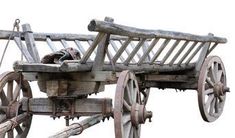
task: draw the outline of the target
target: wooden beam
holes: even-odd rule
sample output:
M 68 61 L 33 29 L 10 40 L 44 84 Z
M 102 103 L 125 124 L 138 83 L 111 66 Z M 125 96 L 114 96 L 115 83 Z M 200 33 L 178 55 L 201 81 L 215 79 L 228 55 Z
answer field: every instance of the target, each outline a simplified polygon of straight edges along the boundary
M 224 38 L 217 37 L 211 36 L 203 36 L 195 35 L 187 33 L 176 32 L 172 31 L 156 30 L 152 30 L 142 29 L 126 26 L 108 22 L 96 20 L 92 20 L 88 26 L 88 30 L 91 31 L 103 32 L 113 34 L 131 37 L 146 38 L 154 38 L 158 37 L 168 39 L 177 39 L 190 41 L 211 42 L 226 43 L 227 40 Z
M 185 41 L 183 45 L 181 47 L 177 52 L 169 63 L 169 65 L 173 65 L 175 61 L 186 47 L 188 45 L 189 41 Z
M 123 52 L 129 44 L 131 42 L 131 38 L 128 38 L 123 44 L 114 56 L 112 60 L 112 61 L 115 65 L 116 62 L 119 58 Z
M 14 40 L 20 50 L 24 56 L 27 61 L 31 63 L 35 62 L 33 58 L 31 56 L 26 47 L 22 42 L 19 37 L 15 37 Z
M 46 39 L 46 41 L 48 45 L 52 51 L 52 52 L 56 52 L 57 50 L 57 49 L 52 41 L 48 36 Z
M 25 40 L 25 41 L 27 48 L 27 49 L 31 56 L 33 58 L 35 62 L 40 62 L 40 58 L 38 52 L 34 39 L 33 33 L 29 24 L 23 24 L 22 27 Z

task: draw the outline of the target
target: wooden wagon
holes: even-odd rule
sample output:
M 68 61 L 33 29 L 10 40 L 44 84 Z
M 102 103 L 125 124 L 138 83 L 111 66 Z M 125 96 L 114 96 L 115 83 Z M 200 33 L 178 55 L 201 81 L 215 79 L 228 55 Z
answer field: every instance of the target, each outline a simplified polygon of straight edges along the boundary
M 92 20 L 88 26 L 88 30 L 97 32 L 97 35 L 64 34 L 42 33 L 36 33 L 32 31 L 29 24 L 22 24 L 22 32 L 19 30 L 18 19 L 15 24 L 17 31 L 0 31 L 0 39 L 14 41 L 22 53 L 24 60 L 16 61 L 13 66 L 15 72 L 5 72 L 0 75 L 0 136 L 3 137 L 7 135 L 9 138 L 18 137 L 26 137 L 29 131 L 33 115 L 47 115 L 55 118 L 65 116 L 67 128 L 51 137 L 66 137 L 79 134 L 85 129 L 101 121 L 102 119 L 111 117 L 114 118 L 115 138 L 140 138 L 140 126 L 144 124 L 148 118 L 151 122 L 152 112 L 147 110 L 145 106 L 148 100 L 150 88 L 154 87 L 162 89 L 171 88 L 182 90 L 192 89 L 197 90 L 199 107 L 202 117 L 206 121 L 211 122 L 216 120 L 222 113 L 225 101 L 226 94 L 229 90 L 226 84 L 226 75 L 223 63 L 218 56 L 208 56 L 217 45 L 228 41 L 224 38 L 216 37 L 212 34 L 205 36 L 201 36 L 177 32 L 158 30 L 148 30 L 125 26 L 114 23 L 112 18 L 106 17 L 104 21 Z M 89 98 L 89 95 L 104 91 L 104 86 L 110 84 L 117 84 L 113 107 L 111 98 Z M 37 81 L 40 91 L 46 93 L 49 98 L 33 98 L 33 93 L 30 87 L 29 81 Z M 41 45 L 48 45 L 53 53 L 44 57 L 42 62 L 39 56 L 39 52 L 36 46 Z M 88 116 L 90 117 L 79 123 L 70 125 L 69 120 L 77 117 Z M 61 51 L 55 44 L 61 43 L 64 48 Z M 70 47 L 71 42 L 75 47 Z

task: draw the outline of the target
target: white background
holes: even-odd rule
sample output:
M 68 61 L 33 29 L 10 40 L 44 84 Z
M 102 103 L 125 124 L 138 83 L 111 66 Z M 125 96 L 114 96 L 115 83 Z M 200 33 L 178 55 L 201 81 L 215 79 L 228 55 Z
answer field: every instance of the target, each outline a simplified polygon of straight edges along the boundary
M 152 123 L 146 123 L 142 128 L 142 138 L 169 138 L 173 137 L 188 138 L 204 138 L 208 137 L 215 138 L 235 138 L 235 109 L 233 105 L 235 105 L 234 95 L 234 69 L 235 33 L 234 24 L 235 26 L 234 16 L 235 10 L 233 0 L 177 0 L 161 0 L 147 0 L 141 1 L 135 0 L 131 1 L 123 0 L 114 1 L 108 0 L 88 0 L 84 1 L 72 0 L 37 0 L 14 0 L 2 1 L 0 3 L 0 29 L 8 30 L 12 29 L 13 19 L 20 18 L 22 23 L 30 23 L 34 32 L 53 32 L 76 33 L 88 33 L 87 26 L 90 20 L 94 18 L 103 20 L 106 15 L 114 18 L 116 23 L 124 24 L 141 28 L 172 30 L 204 35 L 210 32 L 218 36 L 226 37 L 229 40 L 227 44 L 218 46 L 211 54 L 220 56 L 224 62 L 226 68 L 228 84 L 232 92 L 228 94 L 224 112 L 220 118 L 215 123 L 207 123 L 202 120 L 199 111 L 197 101 L 197 91 L 176 92 L 173 90 L 165 90 L 151 89 L 151 94 L 147 108 L 153 111 L 154 115 Z M 53 121 L 49 116 L 44 117 L 34 116 L 31 129 L 28 138 L 41 138 L 48 137 L 64 127 L 65 123 L 63 119 Z M 92 138 L 96 137 L 113 138 L 114 134 L 113 119 L 106 121 L 87 130 L 79 137 L 83 138 Z M 12 70 L 13 61 L 21 59 L 17 47 L 10 46 L 7 52 L 7 55 L 1 68 L 1 72 L 8 70 Z M 115 86 L 107 86 L 105 93 L 98 94 L 99 97 L 113 96 L 115 90 Z M 46 95 L 39 92 L 36 85 L 32 84 L 34 92 L 34 97 L 41 97 Z M 0 54 L 2 54 L 4 44 L 0 42 Z

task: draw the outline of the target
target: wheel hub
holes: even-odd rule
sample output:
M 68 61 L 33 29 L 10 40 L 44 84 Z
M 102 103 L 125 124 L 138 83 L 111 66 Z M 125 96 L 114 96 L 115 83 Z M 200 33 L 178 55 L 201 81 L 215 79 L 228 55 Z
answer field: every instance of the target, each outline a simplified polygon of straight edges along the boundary
M 145 107 L 145 105 L 141 105 L 137 103 L 135 104 L 133 104 L 131 108 L 131 121 L 134 126 L 138 126 L 140 124 L 144 124 L 147 118 L 148 120 L 149 118 L 149 122 L 151 122 L 152 114 L 152 112 L 151 111 L 147 111 Z
M 213 89 L 215 93 L 215 96 L 218 97 L 225 95 L 226 92 L 229 92 L 229 88 L 225 86 L 224 85 L 223 83 L 219 82 L 215 84 Z

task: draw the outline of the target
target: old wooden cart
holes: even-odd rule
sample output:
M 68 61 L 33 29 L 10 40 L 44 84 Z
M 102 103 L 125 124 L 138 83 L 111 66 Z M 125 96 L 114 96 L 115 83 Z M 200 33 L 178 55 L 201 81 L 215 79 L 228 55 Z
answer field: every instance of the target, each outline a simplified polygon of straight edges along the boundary
M 63 34 L 43 33 L 33 33 L 28 23 L 22 26 L 22 32 L 18 31 L 0 31 L 0 39 L 14 40 L 24 56 L 25 61 L 17 61 L 14 65 L 14 72 L 6 72 L 1 74 L 0 79 L 0 134 L 3 138 L 6 134 L 10 138 L 15 137 L 26 137 L 29 131 L 33 115 L 48 115 L 54 118 L 64 116 L 66 120 L 67 128 L 51 137 L 67 137 L 71 135 L 79 134 L 85 129 L 97 123 L 104 118 L 114 117 L 115 138 L 140 138 L 140 126 L 145 123 L 146 119 L 151 120 L 152 115 L 152 111 L 147 111 L 145 106 L 148 100 L 150 88 L 154 87 L 162 89 L 171 88 L 182 90 L 190 89 L 197 90 L 199 107 L 203 120 L 210 122 L 215 121 L 222 113 L 225 101 L 226 94 L 229 90 L 226 84 L 226 75 L 223 63 L 218 56 L 209 56 L 212 50 L 220 43 L 226 43 L 226 38 L 215 37 L 212 33 L 205 36 L 201 36 L 184 33 L 159 30 L 146 30 L 115 24 L 112 18 L 105 18 L 105 21 L 92 20 L 88 26 L 88 30 L 98 32 L 97 35 Z M 112 99 L 104 98 L 89 98 L 89 95 L 104 91 L 104 86 L 110 84 L 117 84 L 113 108 L 112 103 Z M 40 91 L 46 93 L 49 98 L 32 98 L 33 94 L 30 87 L 29 81 L 37 81 Z M 36 44 L 39 45 L 48 45 L 54 54 L 47 55 L 41 63 Z M 69 120 L 80 116 L 91 116 L 77 124 L 69 125 Z M 58 48 L 55 44 L 60 43 L 65 49 L 61 51 L 63 60 L 56 58 L 55 54 Z M 72 42 L 79 52 L 72 48 L 68 47 Z M 14 25 L 18 28 L 18 19 Z

